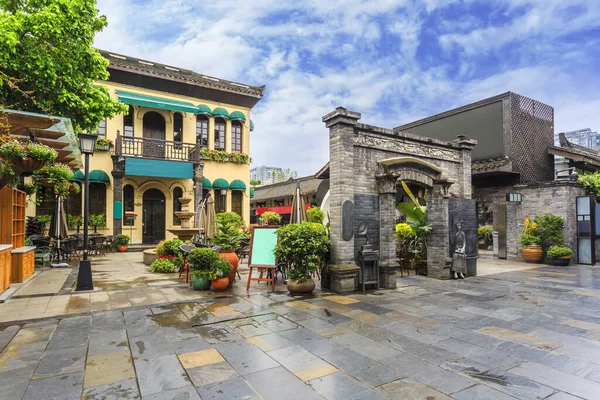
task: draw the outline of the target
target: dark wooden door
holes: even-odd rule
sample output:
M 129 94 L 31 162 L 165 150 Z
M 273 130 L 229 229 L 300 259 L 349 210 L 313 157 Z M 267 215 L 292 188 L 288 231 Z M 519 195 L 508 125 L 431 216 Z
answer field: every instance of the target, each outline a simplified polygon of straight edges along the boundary
M 165 198 L 162 192 L 157 189 L 150 189 L 143 193 L 143 243 L 157 243 L 165 238 Z
M 144 140 L 143 151 L 144 157 L 157 158 L 165 158 L 165 120 L 158 112 L 147 112 L 143 118 L 143 138 L 149 140 Z

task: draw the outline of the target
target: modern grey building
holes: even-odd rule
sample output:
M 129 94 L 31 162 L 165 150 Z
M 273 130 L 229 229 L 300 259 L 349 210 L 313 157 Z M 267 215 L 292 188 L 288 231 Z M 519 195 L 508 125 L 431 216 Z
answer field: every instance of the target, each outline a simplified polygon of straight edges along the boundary
M 278 176 L 284 169 L 277 167 L 270 167 L 263 165 L 258 167 L 252 168 L 250 171 L 250 180 L 257 180 L 261 181 L 261 184 L 269 184 L 278 182 Z

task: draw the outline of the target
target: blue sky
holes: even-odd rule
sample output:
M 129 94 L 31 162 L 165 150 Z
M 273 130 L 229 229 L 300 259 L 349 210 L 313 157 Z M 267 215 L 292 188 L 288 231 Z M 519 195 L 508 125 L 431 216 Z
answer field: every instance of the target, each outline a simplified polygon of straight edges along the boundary
M 596 0 L 461 0 L 365 0 L 303 0 L 202 1 L 168 0 L 98 0 L 98 8 L 108 19 L 109 26 L 97 36 L 95 44 L 99 48 L 194 70 L 201 73 L 254 85 L 267 85 L 266 95 L 253 110 L 252 117 L 256 127 L 251 140 L 251 154 L 255 165 L 266 164 L 296 170 L 302 175 L 314 174 L 328 159 L 328 134 L 320 118 L 339 105 L 362 113 L 362 122 L 390 128 L 439 112 L 508 91 L 513 91 L 549 104 L 555 108 L 555 128 L 557 132 L 583 128 L 600 130 L 600 1 Z

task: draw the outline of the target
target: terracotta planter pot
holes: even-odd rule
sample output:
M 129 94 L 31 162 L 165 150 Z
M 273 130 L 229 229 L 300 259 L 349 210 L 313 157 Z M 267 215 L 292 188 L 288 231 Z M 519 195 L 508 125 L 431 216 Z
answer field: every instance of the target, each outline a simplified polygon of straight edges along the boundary
M 120 252 L 126 252 L 126 251 L 128 247 L 126 246 L 117 246 L 117 250 Z
M 553 259 L 553 264 L 556 266 L 567 266 L 570 264 L 571 256 L 566 256 L 557 259 Z
M 194 290 L 207 290 L 209 289 L 211 285 L 211 281 L 208 279 L 199 276 L 193 275 L 192 275 L 190 279 L 191 279 L 191 283 Z
M 541 246 L 536 244 L 532 244 L 532 245 L 525 246 L 522 250 L 522 254 L 524 259 L 527 263 L 540 263 L 543 253 Z
M 45 164 L 46 162 L 30 158 L 24 159 L 26 160 L 20 159 L 12 160 L 12 163 L 17 171 L 26 172 L 32 172 L 41 169 Z
M 288 291 L 292 294 L 299 295 L 308 294 L 312 292 L 315 288 L 315 282 L 311 279 L 299 284 L 292 281 L 288 281 L 287 287 Z
M 48 178 L 40 178 L 40 184 L 44 187 L 49 188 L 54 186 L 53 183 L 50 182 Z
M 229 286 L 232 286 L 235 280 L 236 273 L 238 268 L 239 260 L 237 254 L 233 251 L 222 251 L 218 253 L 219 257 L 226 260 L 230 262 L 232 266 L 232 269 L 228 277 L 229 277 Z
M 214 290 L 220 292 L 220 291 L 224 291 L 227 289 L 229 282 L 229 278 L 227 277 L 223 277 L 225 278 L 220 278 L 212 281 L 212 285 Z

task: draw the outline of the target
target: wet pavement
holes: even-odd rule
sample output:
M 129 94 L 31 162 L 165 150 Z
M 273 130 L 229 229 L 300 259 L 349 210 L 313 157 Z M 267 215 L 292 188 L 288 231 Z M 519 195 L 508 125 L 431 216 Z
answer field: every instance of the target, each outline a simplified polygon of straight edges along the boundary
M 284 290 L 273 293 L 257 291 L 247 295 L 238 289 L 223 295 L 177 287 L 170 290 L 202 296 L 194 299 L 183 296 L 158 305 L 148 304 L 2 325 L 0 336 L 0 399 L 331 399 L 564 399 L 600 399 L 600 270 L 593 267 L 544 267 L 517 270 L 458 281 L 441 281 L 415 276 L 398 278 L 399 288 L 344 296 L 317 291 L 310 298 L 290 297 Z

